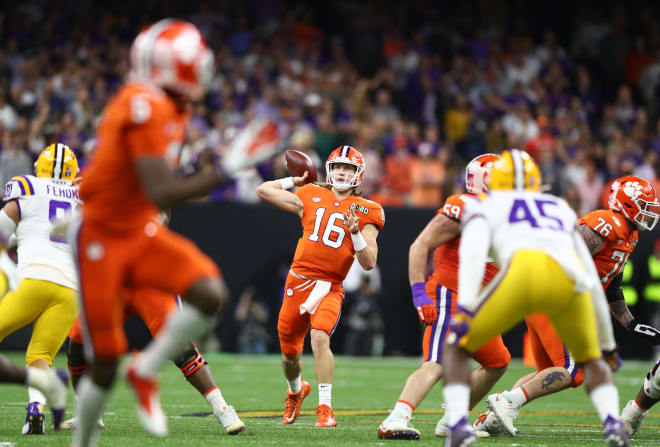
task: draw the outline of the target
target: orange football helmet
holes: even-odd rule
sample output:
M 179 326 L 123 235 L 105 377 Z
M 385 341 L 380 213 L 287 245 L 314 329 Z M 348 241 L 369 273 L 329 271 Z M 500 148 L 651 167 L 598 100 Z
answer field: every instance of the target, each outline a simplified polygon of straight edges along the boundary
M 131 71 L 131 77 L 136 80 L 146 81 L 181 94 L 189 99 L 196 100 L 203 96 L 214 75 L 214 57 L 203 36 L 196 26 L 186 21 L 171 19 L 164 19 L 153 24 L 138 34 L 133 43 L 130 51 Z
M 361 153 L 353 147 L 345 145 L 337 148 L 330 154 L 326 163 L 326 180 L 328 184 L 340 191 L 344 191 L 350 188 L 359 186 L 363 178 L 366 165 Z M 333 164 L 348 164 L 357 167 L 355 172 L 349 181 L 339 182 L 333 177 Z
M 494 161 L 495 161 L 501 157 L 496 154 L 488 153 L 476 157 L 466 165 L 465 178 L 465 186 L 468 193 L 479 194 L 487 191 L 487 179 L 490 175 Z
M 645 179 L 641 177 L 631 175 L 622 177 L 615 180 L 612 184 L 610 190 L 609 203 L 608 201 L 609 208 L 620 212 L 629 220 L 635 223 L 640 230 L 652 230 L 657 223 L 660 217 L 660 205 L 654 187 Z

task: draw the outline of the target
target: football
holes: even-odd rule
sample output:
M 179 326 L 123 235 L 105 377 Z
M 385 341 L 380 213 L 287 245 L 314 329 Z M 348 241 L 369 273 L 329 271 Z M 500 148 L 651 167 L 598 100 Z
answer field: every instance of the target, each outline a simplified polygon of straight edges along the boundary
M 308 176 L 305 183 L 315 182 L 317 179 L 317 169 L 309 156 L 302 152 L 294 150 L 287 150 L 285 153 L 285 165 L 290 174 L 295 177 L 303 176 L 305 171 L 308 171 Z

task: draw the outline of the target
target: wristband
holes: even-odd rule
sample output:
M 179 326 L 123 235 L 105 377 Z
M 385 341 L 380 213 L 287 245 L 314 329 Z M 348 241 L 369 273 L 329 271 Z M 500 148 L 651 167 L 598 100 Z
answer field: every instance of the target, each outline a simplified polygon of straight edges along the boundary
M 357 252 L 364 250 L 367 246 L 367 243 L 360 231 L 356 232 L 358 233 L 351 233 L 351 237 L 353 242 L 354 250 Z
M 279 180 L 279 181 L 281 185 L 282 189 L 286 190 L 291 189 L 294 185 L 293 177 L 287 177 Z

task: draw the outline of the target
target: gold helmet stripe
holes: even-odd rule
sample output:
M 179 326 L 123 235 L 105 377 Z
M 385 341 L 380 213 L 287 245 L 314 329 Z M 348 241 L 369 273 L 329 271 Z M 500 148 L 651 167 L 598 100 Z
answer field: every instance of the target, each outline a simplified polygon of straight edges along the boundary
M 510 153 L 512 158 L 514 174 L 514 190 L 525 190 L 525 179 L 524 166 L 522 158 L 518 149 L 512 149 Z

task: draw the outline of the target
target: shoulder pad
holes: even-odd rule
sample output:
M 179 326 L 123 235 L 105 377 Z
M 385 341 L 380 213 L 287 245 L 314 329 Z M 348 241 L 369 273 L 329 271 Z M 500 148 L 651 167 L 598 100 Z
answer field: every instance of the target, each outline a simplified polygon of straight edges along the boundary
M 578 220 L 578 224 L 584 224 L 586 225 L 606 240 L 613 240 L 620 239 L 622 234 L 623 233 L 628 231 L 627 223 L 625 221 L 621 216 L 616 216 L 614 212 L 610 210 L 597 210 L 588 213 Z
M 32 182 L 34 178 L 30 179 L 29 176 L 17 176 L 12 178 L 6 183 L 5 190 L 4 201 L 8 201 L 16 199 L 27 196 L 32 196 L 36 193 Z

